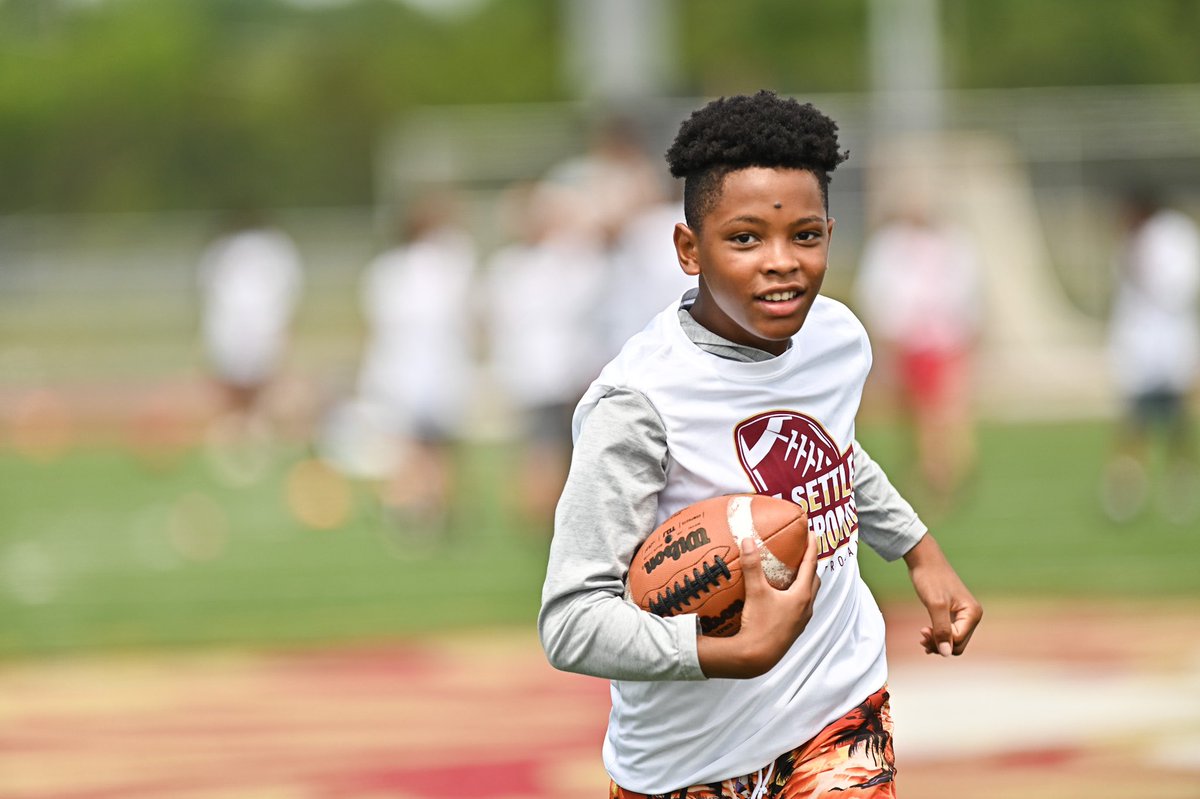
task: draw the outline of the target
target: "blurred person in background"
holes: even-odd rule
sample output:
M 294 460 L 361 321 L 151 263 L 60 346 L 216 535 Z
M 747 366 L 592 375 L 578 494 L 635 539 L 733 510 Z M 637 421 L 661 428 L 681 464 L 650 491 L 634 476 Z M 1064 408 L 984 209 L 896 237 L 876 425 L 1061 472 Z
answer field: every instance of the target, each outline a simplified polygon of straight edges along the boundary
M 1102 486 L 1102 506 L 1113 521 L 1128 521 L 1142 511 L 1151 494 L 1151 433 L 1161 433 L 1166 445 L 1166 468 L 1161 503 L 1163 515 L 1178 524 L 1195 519 L 1200 509 L 1200 469 L 1188 405 L 1200 374 L 1200 233 L 1195 222 L 1182 212 L 1166 207 L 1155 191 L 1141 188 L 1127 192 L 1121 204 L 1125 236 L 1116 267 L 1116 286 L 1110 321 L 1109 350 L 1112 375 L 1125 407 Z
M 676 223 L 684 220 L 680 187 L 666 184 L 647 149 L 636 120 L 628 115 L 610 114 L 596 122 L 587 151 L 557 163 L 547 171 L 546 182 L 568 189 L 587 202 L 581 204 L 575 224 L 587 229 L 608 260 L 608 272 L 600 318 L 607 358 L 617 354 L 622 344 L 667 305 L 678 300 L 685 291 L 697 282 L 673 267 L 677 260 L 671 235 Z
M 683 293 L 697 285 L 697 280 L 676 267 L 677 257 L 671 233 L 677 223 L 683 222 L 684 216 L 681 192 L 677 188 L 671 197 L 663 197 L 638 211 L 619 228 L 611 252 L 611 272 L 606 301 L 606 344 L 610 355 L 615 355 L 627 339 L 639 331 L 666 306 L 679 300 Z
M 289 342 L 291 324 L 300 295 L 303 277 L 299 252 L 291 236 L 270 222 L 265 214 L 256 208 L 245 207 L 231 213 L 223 230 L 202 254 L 197 271 L 202 305 L 202 339 L 207 360 L 220 394 L 220 410 L 207 431 L 208 454 L 221 475 L 233 482 L 248 483 L 260 476 L 265 464 L 265 443 L 271 438 L 272 427 L 265 401 L 266 393 L 278 376 Z
M 514 510 L 525 520 L 522 526 L 548 531 L 570 460 L 570 418 L 575 404 L 603 361 L 604 349 L 600 325 L 601 307 L 608 264 L 601 241 L 587 220 L 588 195 L 558 183 L 542 182 L 512 187 L 502 205 L 517 239 L 495 251 L 488 261 L 486 302 L 490 367 L 496 383 L 514 407 L 522 450 Z
M 587 200 L 577 210 L 576 224 L 589 228 L 605 248 L 613 246 L 623 227 L 644 207 L 658 202 L 662 196 L 663 184 L 658 172 L 643 145 L 636 125 L 630 117 L 611 115 L 597 123 L 586 152 L 564 160 L 549 169 L 545 177 L 546 182 L 570 189 Z
M 981 329 L 982 281 L 976 248 L 966 232 L 938 217 L 927 198 L 910 196 L 895 215 L 872 234 L 865 243 L 855 288 L 856 302 L 877 346 L 883 373 L 895 383 L 901 407 L 912 428 L 916 468 L 932 512 L 948 512 L 976 462 L 975 424 L 970 387 L 972 355 Z
M 473 236 L 460 224 L 458 202 L 449 193 L 435 192 L 419 197 L 395 223 L 394 242 L 368 265 L 361 280 L 361 304 L 368 332 L 354 407 L 368 426 L 378 430 L 373 445 L 385 447 L 385 455 L 366 470 L 378 470 L 381 503 L 398 532 L 428 536 L 441 535 L 447 527 L 454 484 L 454 449 L 465 429 L 474 382 L 472 290 L 478 260 Z

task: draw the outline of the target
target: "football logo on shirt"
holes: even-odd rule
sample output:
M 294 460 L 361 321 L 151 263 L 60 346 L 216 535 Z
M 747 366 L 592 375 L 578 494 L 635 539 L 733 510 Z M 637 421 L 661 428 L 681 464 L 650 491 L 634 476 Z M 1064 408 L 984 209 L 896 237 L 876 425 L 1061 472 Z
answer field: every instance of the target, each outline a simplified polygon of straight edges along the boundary
M 741 464 L 758 492 L 789 500 L 807 509 L 810 529 L 819 537 L 820 557 L 825 558 L 851 541 L 859 526 L 853 488 L 853 468 L 852 447 L 841 453 L 834 440 L 820 424 L 806 415 L 790 411 L 773 411 L 750 418 L 735 428 L 735 440 Z

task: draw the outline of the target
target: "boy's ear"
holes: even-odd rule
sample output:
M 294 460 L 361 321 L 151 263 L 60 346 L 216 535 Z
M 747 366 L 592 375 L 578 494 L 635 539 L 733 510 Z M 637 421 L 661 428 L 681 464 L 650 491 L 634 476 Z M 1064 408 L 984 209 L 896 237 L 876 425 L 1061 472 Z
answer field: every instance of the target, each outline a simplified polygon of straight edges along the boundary
M 679 263 L 684 273 L 691 276 L 696 276 L 700 274 L 700 269 L 698 251 L 698 235 L 684 223 L 677 223 L 674 230 L 673 239 Z

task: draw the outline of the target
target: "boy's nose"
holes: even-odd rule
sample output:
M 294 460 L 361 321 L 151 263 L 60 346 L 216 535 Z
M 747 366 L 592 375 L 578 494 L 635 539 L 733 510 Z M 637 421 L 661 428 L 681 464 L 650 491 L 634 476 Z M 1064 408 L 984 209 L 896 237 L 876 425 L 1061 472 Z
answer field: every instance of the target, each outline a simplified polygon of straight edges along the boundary
M 765 253 L 764 268 L 768 273 L 785 274 L 798 270 L 800 263 L 797 255 L 791 246 L 777 244 L 769 247 Z

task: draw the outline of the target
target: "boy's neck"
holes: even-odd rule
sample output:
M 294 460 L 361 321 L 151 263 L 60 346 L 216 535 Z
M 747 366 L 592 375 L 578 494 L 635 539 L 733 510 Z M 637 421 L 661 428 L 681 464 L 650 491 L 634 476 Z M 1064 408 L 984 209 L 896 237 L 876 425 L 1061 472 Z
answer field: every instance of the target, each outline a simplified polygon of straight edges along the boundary
M 690 310 L 692 304 L 686 303 L 680 306 L 678 313 L 682 329 L 689 340 L 707 353 L 730 360 L 749 362 L 766 361 L 778 356 L 761 349 L 731 341 L 710 330 L 692 316 Z

